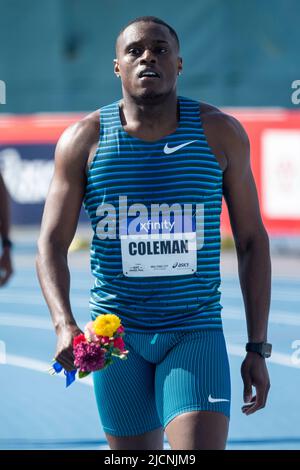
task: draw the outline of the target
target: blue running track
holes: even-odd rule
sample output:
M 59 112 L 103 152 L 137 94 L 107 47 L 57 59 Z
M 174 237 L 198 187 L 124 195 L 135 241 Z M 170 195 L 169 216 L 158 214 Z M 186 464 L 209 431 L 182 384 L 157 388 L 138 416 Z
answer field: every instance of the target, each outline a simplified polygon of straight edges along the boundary
M 0 449 L 109 449 L 99 420 L 90 378 L 78 381 L 66 390 L 62 376 L 51 377 L 47 372 L 55 347 L 55 337 L 47 308 L 39 288 L 34 266 L 35 244 L 27 241 L 16 243 L 14 255 L 15 274 L 8 285 L 0 290 L 0 369 L 1 377 L 0 400 Z M 300 375 L 300 354 L 291 345 L 299 339 L 299 344 L 293 344 L 300 350 L 300 259 L 291 258 L 289 267 L 289 260 L 277 257 L 273 279 L 273 293 L 269 332 L 269 340 L 273 343 L 274 353 L 268 363 L 271 380 L 271 387 L 267 407 L 251 416 L 244 416 L 241 411 L 243 390 L 240 369 L 246 338 L 246 328 L 241 294 L 237 278 L 235 255 L 226 253 L 222 264 L 223 278 L 222 298 L 224 327 L 230 359 L 232 387 L 232 413 L 228 449 L 300 449 L 299 405 Z M 81 327 L 89 320 L 88 301 L 92 280 L 89 273 L 89 261 L 87 252 L 70 253 L 71 279 L 71 300 L 74 313 Z M 166 440 L 165 449 L 170 448 Z M 281 273 L 281 263 L 285 269 Z

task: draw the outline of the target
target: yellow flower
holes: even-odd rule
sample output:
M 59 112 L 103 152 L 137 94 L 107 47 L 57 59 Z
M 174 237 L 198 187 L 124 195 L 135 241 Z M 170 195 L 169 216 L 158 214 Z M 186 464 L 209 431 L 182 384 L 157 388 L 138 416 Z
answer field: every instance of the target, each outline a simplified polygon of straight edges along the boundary
M 93 328 L 95 333 L 100 336 L 106 336 L 110 337 L 114 334 L 121 324 L 120 318 L 116 315 L 112 314 L 104 314 L 97 316 L 97 317 L 94 321 L 94 323 Z

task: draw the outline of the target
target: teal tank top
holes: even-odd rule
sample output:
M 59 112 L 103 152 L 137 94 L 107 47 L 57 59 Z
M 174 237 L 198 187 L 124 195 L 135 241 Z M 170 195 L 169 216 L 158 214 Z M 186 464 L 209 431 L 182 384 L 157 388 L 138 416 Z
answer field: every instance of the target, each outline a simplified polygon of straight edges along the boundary
M 91 270 L 95 280 L 91 290 L 90 307 L 93 320 L 100 314 L 114 313 L 118 315 L 127 331 L 138 332 L 157 332 L 213 328 L 222 329 L 220 295 L 220 217 L 222 205 L 222 170 L 205 137 L 201 120 L 201 108 L 199 102 L 178 96 L 179 125 L 174 133 L 154 142 L 148 142 L 130 135 L 124 131 L 120 118 L 118 101 L 100 108 L 100 133 L 98 147 L 88 170 L 86 189 L 83 202 L 94 232 L 90 250 Z

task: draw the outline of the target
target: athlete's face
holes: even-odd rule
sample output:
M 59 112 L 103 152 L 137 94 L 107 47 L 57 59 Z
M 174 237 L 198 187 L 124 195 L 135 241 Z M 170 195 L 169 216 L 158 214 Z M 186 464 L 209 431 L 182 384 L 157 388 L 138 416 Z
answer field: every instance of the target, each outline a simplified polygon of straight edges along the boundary
M 126 28 L 117 41 L 117 58 L 114 60 L 115 64 L 114 68 L 115 74 L 120 76 L 122 81 L 123 93 L 126 92 L 131 96 L 141 101 L 169 94 L 176 86 L 177 77 L 182 68 L 182 60 L 178 55 L 178 47 L 175 38 L 172 36 L 167 27 L 154 23 L 137 22 Z

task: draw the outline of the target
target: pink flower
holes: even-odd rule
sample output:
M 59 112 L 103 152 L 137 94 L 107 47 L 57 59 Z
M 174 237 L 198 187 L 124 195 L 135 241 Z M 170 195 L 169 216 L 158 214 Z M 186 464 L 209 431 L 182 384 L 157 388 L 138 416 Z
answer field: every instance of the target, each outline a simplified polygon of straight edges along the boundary
M 122 337 L 119 337 L 114 339 L 114 346 L 115 348 L 119 348 L 121 352 L 122 351 L 125 350 L 125 346 L 124 341 Z
M 123 332 L 124 332 L 124 328 L 122 325 L 117 329 L 117 333 L 119 334 Z
M 100 345 L 95 343 L 90 343 L 80 342 L 74 349 L 74 365 L 78 368 L 83 372 L 90 372 L 98 370 L 103 368 L 105 364 L 105 356 L 106 350 L 100 347 Z
M 86 340 L 89 342 L 99 342 L 100 340 L 99 336 L 96 335 L 93 328 L 93 321 L 91 321 L 86 324 L 84 332 Z

